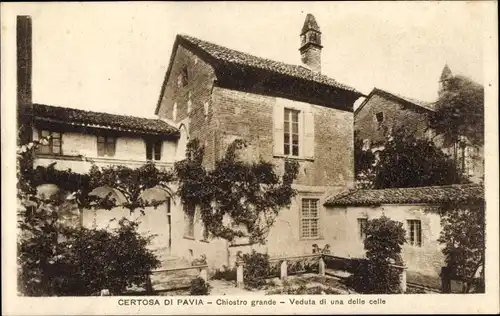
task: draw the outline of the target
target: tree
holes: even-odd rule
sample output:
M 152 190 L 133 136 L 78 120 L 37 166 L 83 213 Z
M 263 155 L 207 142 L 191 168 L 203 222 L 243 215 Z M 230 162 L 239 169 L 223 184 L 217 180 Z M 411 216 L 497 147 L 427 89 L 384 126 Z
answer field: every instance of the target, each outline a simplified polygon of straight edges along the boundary
M 405 231 L 401 222 L 394 221 L 385 216 L 368 221 L 364 231 L 366 236 L 364 243 L 367 261 L 357 267 L 353 279 L 355 289 L 362 293 L 375 293 L 380 294 L 401 293 L 399 275 L 391 266 L 391 264 L 403 265 L 401 254 L 402 246 L 406 242 Z
M 441 216 L 441 223 L 442 229 L 438 241 L 444 245 L 442 252 L 445 256 L 445 260 L 452 277 L 457 278 L 464 281 L 463 293 L 473 292 L 484 292 L 485 244 L 485 223 L 484 202 L 472 201 L 468 202 L 453 202 L 442 206 L 437 210 Z
M 444 141 L 444 145 L 448 147 L 453 146 L 459 142 L 464 136 L 470 144 L 475 147 L 481 147 L 484 143 L 484 87 L 463 76 L 454 76 L 447 80 L 446 87 L 439 97 L 435 105 L 436 112 L 431 116 L 430 127 L 435 130 L 437 135 L 442 135 Z
M 198 206 L 202 220 L 209 232 L 214 236 L 229 240 L 249 234 L 250 243 L 264 243 L 268 232 L 280 210 L 290 205 L 292 198 L 296 193 L 291 184 L 298 174 L 298 163 L 291 161 L 285 161 L 284 174 L 280 177 L 276 172 L 272 163 L 262 161 L 249 163 L 238 159 L 238 153 L 248 146 L 244 141 L 237 139 L 228 148 L 224 156 L 215 165 L 213 169 L 207 170 L 203 165 L 204 148 L 200 145 L 198 140 L 194 139 L 188 143 L 186 151 L 186 159 L 175 164 L 176 177 L 179 182 L 178 193 L 188 212 Z M 224 220 L 229 217 L 234 225 L 227 225 Z
M 375 189 L 390 188 L 399 188 L 454 184 L 468 182 L 458 170 L 454 162 L 439 148 L 432 141 L 425 139 L 418 139 L 411 133 L 404 132 L 404 129 L 394 130 L 390 139 L 386 142 L 384 150 L 380 151 L 379 160 L 373 168 L 373 186 Z

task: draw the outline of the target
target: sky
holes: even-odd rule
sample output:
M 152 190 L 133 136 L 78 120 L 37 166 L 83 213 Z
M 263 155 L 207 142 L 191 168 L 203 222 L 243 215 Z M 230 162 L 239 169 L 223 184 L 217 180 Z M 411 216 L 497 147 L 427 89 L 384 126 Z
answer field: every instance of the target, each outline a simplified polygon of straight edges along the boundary
M 258 56 L 293 64 L 300 64 L 299 34 L 307 12 L 314 14 L 322 32 L 322 73 L 367 94 L 375 87 L 424 101 L 433 101 L 437 97 L 438 79 L 445 64 L 455 73 L 465 75 L 482 84 L 484 67 L 483 48 L 483 37 L 492 35 L 483 26 L 484 9 L 481 3 L 471 2 L 189 2 L 132 2 L 128 3 L 40 3 L 8 4 L 2 7 L 2 15 L 31 15 L 33 23 L 33 102 L 104 112 L 149 117 L 153 116 L 176 34 L 186 34 Z

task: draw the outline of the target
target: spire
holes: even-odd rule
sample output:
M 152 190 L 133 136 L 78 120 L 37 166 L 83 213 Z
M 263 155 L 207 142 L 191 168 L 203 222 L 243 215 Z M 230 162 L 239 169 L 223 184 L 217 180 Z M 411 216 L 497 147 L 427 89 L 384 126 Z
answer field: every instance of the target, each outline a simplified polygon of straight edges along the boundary
M 308 68 L 316 72 L 321 72 L 321 51 L 322 47 L 321 42 L 321 32 L 318 24 L 315 18 L 312 14 L 307 14 L 300 34 L 301 44 L 300 50 L 302 63 Z
M 319 26 L 316 21 L 315 17 L 311 14 L 307 14 L 304 24 L 301 31 L 301 35 L 305 34 L 308 30 L 312 30 L 318 32 L 316 33 L 321 33 L 320 30 Z
M 439 96 L 441 95 L 448 89 L 449 85 L 449 81 L 453 76 L 451 70 L 447 64 L 445 64 L 440 77 L 439 84 L 438 94 Z
M 447 64 L 446 63 L 442 71 L 442 73 L 440 79 L 440 81 L 443 81 L 448 79 L 453 76 L 451 70 Z

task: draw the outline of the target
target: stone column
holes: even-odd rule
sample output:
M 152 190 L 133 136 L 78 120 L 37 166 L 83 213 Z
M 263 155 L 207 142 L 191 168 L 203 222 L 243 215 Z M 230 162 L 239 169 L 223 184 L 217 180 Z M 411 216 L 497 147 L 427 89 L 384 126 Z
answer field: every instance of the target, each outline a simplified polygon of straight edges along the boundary
M 284 280 L 287 276 L 287 261 L 285 260 L 283 260 L 282 264 L 281 262 L 280 271 L 280 279 Z
M 236 264 L 237 272 L 236 270 L 237 274 L 236 286 L 239 288 L 243 288 L 244 286 L 244 282 L 243 271 L 244 267 L 243 262 L 238 262 L 237 260 Z

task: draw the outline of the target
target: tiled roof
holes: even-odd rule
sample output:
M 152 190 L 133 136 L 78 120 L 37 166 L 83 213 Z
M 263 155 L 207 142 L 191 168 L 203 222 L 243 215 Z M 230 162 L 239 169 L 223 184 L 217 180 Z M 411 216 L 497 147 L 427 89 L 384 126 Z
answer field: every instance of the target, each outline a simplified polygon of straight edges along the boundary
M 216 60 L 244 67 L 249 67 L 261 69 L 277 73 L 302 79 L 308 81 L 318 83 L 356 93 L 363 95 L 362 93 L 349 86 L 342 84 L 331 78 L 320 73 L 312 71 L 300 65 L 294 65 L 254 56 L 249 54 L 231 49 L 187 35 L 178 35 L 179 38 L 185 40 L 206 53 Z
M 357 114 L 374 94 L 380 94 L 392 97 L 393 98 L 409 103 L 422 108 L 429 111 L 435 111 L 434 107 L 434 103 L 430 102 L 427 102 L 411 98 L 398 94 L 390 92 L 389 91 L 378 88 L 374 88 L 370 93 L 368 96 L 360 105 L 355 111 L 355 114 Z
M 355 190 L 348 192 L 339 194 L 335 196 L 328 198 L 324 205 L 329 206 L 371 206 L 385 204 L 438 204 L 452 202 L 479 201 L 484 200 L 484 186 L 477 184 L 464 184 L 460 185 L 437 186 L 404 188 L 376 189 L 367 189 Z
M 154 119 L 130 116 L 112 114 L 100 112 L 87 111 L 78 109 L 40 104 L 33 104 L 33 115 L 35 121 L 42 121 L 68 125 L 89 127 L 111 129 L 125 131 L 168 136 L 174 136 L 179 134 L 178 129 L 159 119 Z

